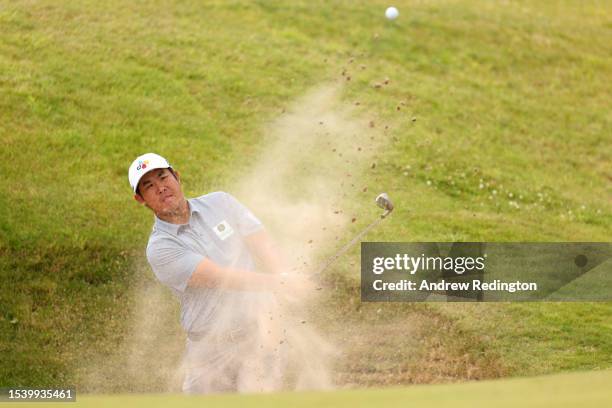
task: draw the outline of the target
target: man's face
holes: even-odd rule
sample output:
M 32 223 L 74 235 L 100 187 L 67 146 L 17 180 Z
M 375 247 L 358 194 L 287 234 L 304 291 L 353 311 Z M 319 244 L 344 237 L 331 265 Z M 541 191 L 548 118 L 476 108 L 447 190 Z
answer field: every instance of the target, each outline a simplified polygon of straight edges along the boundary
M 184 196 L 178 179 L 178 174 L 175 170 L 176 178 L 169 169 L 155 169 L 145 174 L 140 180 L 138 186 L 138 190 L 140 194 L 135 194 L 135 199 L 153 210 L 156 214 L 160 215 L 175 213 L 180 207 L 184 200 Z

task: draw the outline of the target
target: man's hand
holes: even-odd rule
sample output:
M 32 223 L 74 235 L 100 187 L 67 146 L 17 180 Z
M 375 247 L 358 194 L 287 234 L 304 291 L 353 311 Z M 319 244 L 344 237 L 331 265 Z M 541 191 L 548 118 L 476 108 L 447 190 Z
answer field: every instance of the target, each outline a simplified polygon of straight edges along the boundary
M 306 300 L 312 296 L 315 291 L 315 284 L 303 274 L 282 272 L 278 275 L 279 279 L 278 285 L 275 293 L 280 301 L 291 303 L 298 303 Z

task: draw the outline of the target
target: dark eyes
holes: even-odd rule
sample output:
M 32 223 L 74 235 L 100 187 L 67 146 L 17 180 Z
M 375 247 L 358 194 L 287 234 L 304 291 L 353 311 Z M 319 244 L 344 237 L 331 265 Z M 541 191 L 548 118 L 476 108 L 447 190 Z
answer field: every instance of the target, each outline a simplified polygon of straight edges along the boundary
M 154 185 L 151 183 L 147 184 L 144 187 L 145 190 L 148 189 Z M 160 179 L 163 180 L 169 176 L 166 174 L 164 174 L 159 176 Z

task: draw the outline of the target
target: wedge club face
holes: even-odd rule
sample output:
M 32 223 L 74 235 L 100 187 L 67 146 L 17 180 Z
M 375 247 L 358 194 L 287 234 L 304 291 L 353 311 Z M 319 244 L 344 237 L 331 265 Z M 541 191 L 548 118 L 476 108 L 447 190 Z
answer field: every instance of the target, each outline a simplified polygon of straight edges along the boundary
M 376 202 L 377 206 L 385 210 L 385 213 L 381 215 L 381 218 L 384 218 L 392 212 L 394 208 L 394 206 L 387 193 L 380 193 L 376 198 Z

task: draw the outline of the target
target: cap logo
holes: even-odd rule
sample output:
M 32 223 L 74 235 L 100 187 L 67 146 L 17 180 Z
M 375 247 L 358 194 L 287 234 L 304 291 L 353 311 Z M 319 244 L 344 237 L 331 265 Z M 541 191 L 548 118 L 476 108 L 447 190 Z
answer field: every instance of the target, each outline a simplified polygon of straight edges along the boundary
M 147 165 L 149 164 L 149 160 L 145 160 L 143 161 L 139 161 L 138 165 L 136 170 L 146 169 Z

